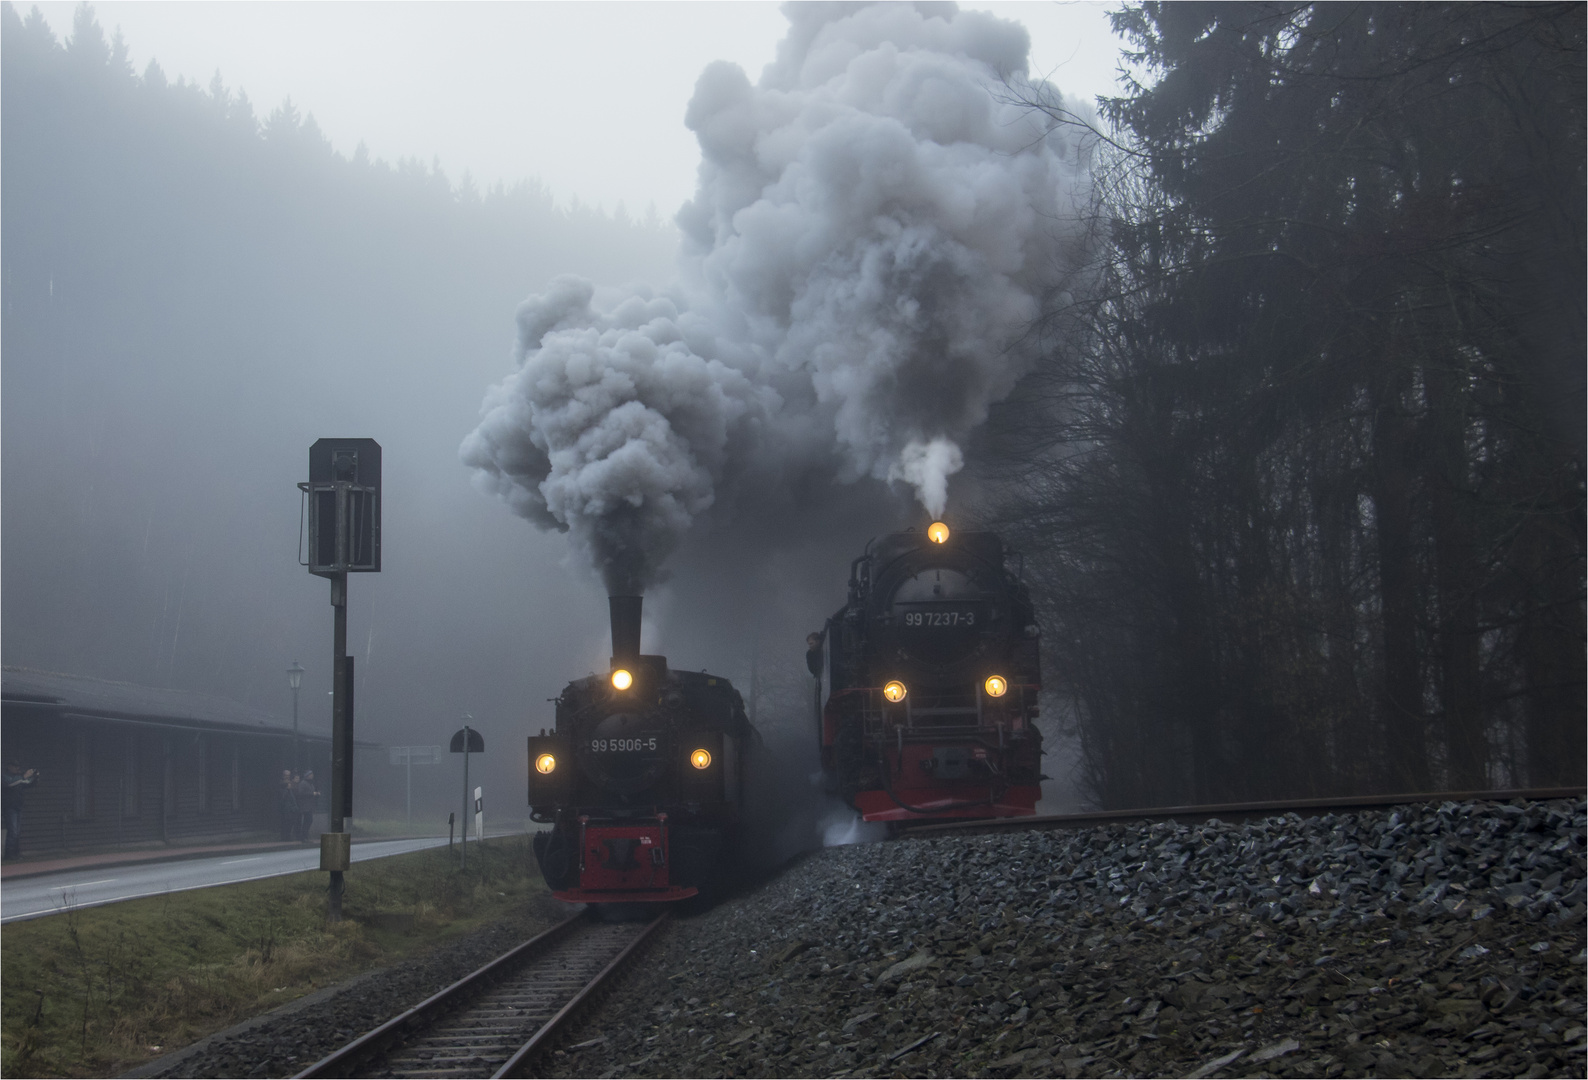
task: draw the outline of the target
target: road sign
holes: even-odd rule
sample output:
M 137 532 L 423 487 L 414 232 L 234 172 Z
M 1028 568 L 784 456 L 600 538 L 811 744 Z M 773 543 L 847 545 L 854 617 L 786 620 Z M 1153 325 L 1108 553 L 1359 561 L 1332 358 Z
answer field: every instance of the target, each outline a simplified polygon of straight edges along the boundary
M 411 803 L 412 765 L 431 765 L 440 764 L 443 759 L 443 748 L 437 745 L 429 746 L 389 746 L 390 764 L 406 766 L 406 797 L 407 821 L 412 821 Z
M 460 864 L 466 870 L 468 806 L 469 799 L 468 764 L 469 754 L 483 752 L 484 748 L 483 736 L 466 723 L 452 738 L 450 744 L 450 752 L 463 754 L 464 808 L 464 818 L 460 824 L 463 832 L 463 844 L 460 850 Z M 473 719 L 467 713 L 463 719 Z
M 438 744 L 428 746 L 396 746 L 388 747 L 391 765 L 433 765 L 442 763 L 444 751 Z

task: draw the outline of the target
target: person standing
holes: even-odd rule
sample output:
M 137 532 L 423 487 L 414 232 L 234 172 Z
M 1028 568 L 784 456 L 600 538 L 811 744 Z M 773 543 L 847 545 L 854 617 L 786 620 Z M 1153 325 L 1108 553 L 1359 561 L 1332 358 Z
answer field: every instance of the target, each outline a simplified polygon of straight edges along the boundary
M 281 782 L 278 791 L 278 819 L 280 838 L 284 843 L 296 839 L 298 820 L 296 787 L 297 779 L 290 770 L 283 769 L 281 777 Z
M 312 770 L 306 770 L 297 786 L 297 808 L 299 816 L 297 831 L 297 839 L 304 843 L 308 841 L 318 803 L 319 793 L 314 782 L 314 774 Z
M 12 761 L 4 766 L 3 811 L 5 836 L 3 854 L 5 859 L 14 859 L 20 856 L 20 812 L 24 794 L 39 778 L 38 770 L 31 768 L 24 769 L 19 763 Z

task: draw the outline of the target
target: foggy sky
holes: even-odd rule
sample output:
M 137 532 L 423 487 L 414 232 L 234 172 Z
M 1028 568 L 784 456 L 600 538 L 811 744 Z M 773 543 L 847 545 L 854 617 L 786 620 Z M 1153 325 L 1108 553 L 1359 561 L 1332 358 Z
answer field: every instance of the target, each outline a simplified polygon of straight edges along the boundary
M 667 221 L 694 190 L 699 147 L 681 120 L 701 69 L 717 59 L 739 64 L 754 79 L 772 58 L 786 22 L 776 3 L 375 3 L 151 2 L 124 0 L 97 9 L 108 34 L 120 25 L 139 74 L 153 57 L 172 80 L 180 75 L 206 85 L 218 70 L 226 84 L 244 89 L 261 113 L 274 108 L 286 97 L 313 116 L 338 150 L 350 156 L 361 141 L 379 159 L 436 158 L 455 181 L 468 171 L 481 186 L 538 176 L 563 203 L 573 197 L 642 218 L 651 202 Z M 1023 23 L 1032 34 L 1032 71 L 1084 100 L 1111 91 L 1120 44 L 1107 25 L 1104 2 L 963 3 Z M 52 0 L 38 5 L 60 37 L 68 35 L 77 0 Z

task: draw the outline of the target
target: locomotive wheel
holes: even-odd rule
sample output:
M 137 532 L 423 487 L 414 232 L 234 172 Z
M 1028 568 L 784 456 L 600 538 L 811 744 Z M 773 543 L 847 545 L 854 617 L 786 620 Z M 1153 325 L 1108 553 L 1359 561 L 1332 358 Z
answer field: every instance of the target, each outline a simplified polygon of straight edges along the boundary
M 721 831 L 716 829 L 678 827 L 673 829 L 671 837 L 672 871 L 671 879 L 674 884 L 692 885 L 699 889 L 703 896 L 714 899 L 725 890 L 730 877 L 728 862 L 730 854 Z

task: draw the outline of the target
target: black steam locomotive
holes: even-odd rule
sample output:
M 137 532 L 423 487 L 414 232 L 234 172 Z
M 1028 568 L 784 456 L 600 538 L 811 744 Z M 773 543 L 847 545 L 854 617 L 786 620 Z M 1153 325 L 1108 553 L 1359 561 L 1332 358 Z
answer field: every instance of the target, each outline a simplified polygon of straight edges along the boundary
M 874 540 L 852 565 L 847 602 L 808 643 L 807 664 L 829 689 L 818 716 L 822 763 L 831 787 L 867 820 L 900 823 L 923 820 L 1031 815 L 1040 796 L 1041 734 L 1035 724 L 1040 686 L 1038 625 L 1027 590 L 1006 563 L 1014 558 L 992 532 L 952 533 L 938 521 L 924 532 L 909 531 Z
M 754 737 L 740 695 L 725 678 L 670 669 L 664 657 L 639 655 L 641 597 L 610 597 L 613 651 L 610 674 L 573 680 L 556 700 L 555 729 L 529 738 L 528 796 L 532 819 L 554 827 L 535 836 L 534 849 L 543 876 L 557 899 L 586 903 L 677 901 L 722 887 L 733 863 L 744 802 L 744 765 Z

